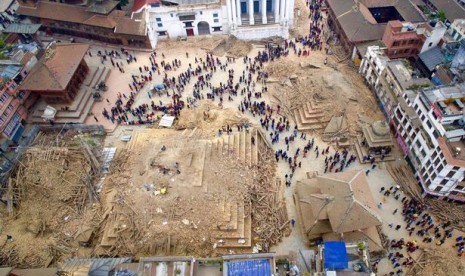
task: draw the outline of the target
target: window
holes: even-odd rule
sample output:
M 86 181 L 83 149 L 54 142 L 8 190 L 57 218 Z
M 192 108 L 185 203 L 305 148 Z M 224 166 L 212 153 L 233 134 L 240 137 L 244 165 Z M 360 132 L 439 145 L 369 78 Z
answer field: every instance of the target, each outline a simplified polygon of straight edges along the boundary
M 428 128 L 432 128 L 432 126 L 430 122 L 428 120 L 426 123 L 428 127 Z
M 443 187 L 442 186 L 438 186 L 433 190 L 436 192 L 440 192 L 441 191 Z
M 157 23 L 158 22 L 161 22 L 161 18 L 156 18 Z
M 442 185 L 446 185 L 447 184 L 449 180 L 448 179 L 444 179 L 439 183 Z
M 465 187 L 465 186 L 457 185 L 455 189 L 459 190 L 463 190 Z
M 172 13 L 169 15 L 172 17 L 174 17 L 174 14 Z
M 9 98 L 9 94 L 7 94 L 6 92 L 4 93 L 0 96 L 0 102 L 3 103 Z
M 428 45 L 428 47 L 431 47 L 433 43 L 431 41 Z
M 204 14 L 203 13 L 203 11 L 200 11 L 200 15 Z
M 219 21 L 219 19 L 214 19 L 214 23 L 218 23 Z
M 214 13 L 213 16 L 215 18 L 219 17 L 218 16 L 218 13 Z
M 163 27 L 163 24 L 161 23 L 157 23 L 158 28 L 159 27 Z
M 443 170 L 444 166 L 443 164 L 440 164 L 437 170 L 439 172 L 441 172 Z
M 13 134 L 13 133 L 17 128 L 20 122 L 21 118 L 21 116 L 17 113 L 15 113 L 6 127 L 4 131 L 5 135 L 11 138 Z
M 213 32 L 218 32 L 222 31 L 221 28 L 223 27 L 213 27 Z
M 189 27 L 193 27 L 192 22 L 184 22 L 186 28 Z
M 195 20 L 195 15 L 185 15 L 183 16 L 179 16 L 179 20 L 182 21 L 191 21 Z
M 449 170 L 449 174 L 448 172 L 447 177 L 451 178 L 452 177 L 455 175 L 456 171 L 451 170 L 450 172 Z
M 159 31 L 156 33 L 160 36 L 166 36 L 167 35 L 167 31 Z
M 437 156 L 437 151 L 434 151 L 432 155 L 432 159 L 435 159 Z

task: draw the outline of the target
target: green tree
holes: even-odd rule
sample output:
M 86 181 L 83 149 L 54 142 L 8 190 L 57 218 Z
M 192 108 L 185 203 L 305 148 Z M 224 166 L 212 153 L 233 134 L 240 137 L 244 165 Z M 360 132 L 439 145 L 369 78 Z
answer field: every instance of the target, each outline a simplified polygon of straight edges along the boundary
M 447 20 L 445 12 L 443 10 L 439 10 L 437 13 L 437 19 L 443 22 L 445 22 Z
M 129 0 L 119 0 L 119 3 L 121 7 L 126 6 L 129 2 Z

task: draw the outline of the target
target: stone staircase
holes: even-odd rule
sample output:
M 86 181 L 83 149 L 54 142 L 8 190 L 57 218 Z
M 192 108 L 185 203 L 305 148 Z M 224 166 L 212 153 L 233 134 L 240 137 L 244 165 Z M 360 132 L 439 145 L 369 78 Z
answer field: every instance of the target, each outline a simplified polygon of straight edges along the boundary
M 111 69 L 106 67 L 91 67 L 90 70 L 89 75 L 83 83 L 85 85 L 91 87 L 89 88 L 93 88 L 102 81 L 106 82 L 108 78 L 111 71 Z
M 112 69 L 105 67 L 91 67 L 88 75 L 82 84 L 76 96 L 71 104 L 52 104 L 50 105 L 58 110 L 54 121 L 56 124 L 75 123 L 84 123 L 93 106 L 94 100 L 93 96 L 94 88 L 101 80 L 106 82 Z M 47 105 L 44 101 L 40 100 L 37 107 L 28 119 L 29 123 L 42 124 L 50 124 L 44 121 L 41 117 Z
M 367 156 L 368 155 L 368 151 L 367 150 L 362 144 L 363 138 L 359 135 L 356 137 L 355 146 L 358 158 L 360 163 L 364 164 L 365 163 L 370 163 L 370 160 L 367 160 L 363 161 L 363 156 Z M 375 162 L 382 162 L 395 161 L 396 159 L 391 150 L 391 154 L 386 154 L 383 160 L 381 160 L 381 156 L 375 155 L 371 155 L 375 158 Z
M 325 116 L 323 109 L 316 104 L 311 102 L 306 102 L 301 108 L 294 110 L 294 115 L 297 126 L 299 131 L 306 131 L 324 129 L 329 121 Z
M 219 155 L 229 155 L 234 154 L 244 163 L 249 166 L 256 165 L 258 164 L 258 139 L 262 139 L 258 134 L 258 129 L 250 129 L 249 131 L 235 132 L 229 135 L 224 135 L 221 137 L 215 138 L 212 142 L 212 147 L 217 150 Z M 255 143 L 256 144 L 252 144 L 252 137 L 254 137 Z
M 221 234 L 217 235 L 214 237 L 217 241 L 217 247 L 222 248 L 250 248 L 252 245 L 252 221 L 250 209 L 245 207 L 243 202 L 237 203 L 239 202 L 224 200 L 220 203 L 223 211 L 223 216 L 215 228 L 221 230 Z

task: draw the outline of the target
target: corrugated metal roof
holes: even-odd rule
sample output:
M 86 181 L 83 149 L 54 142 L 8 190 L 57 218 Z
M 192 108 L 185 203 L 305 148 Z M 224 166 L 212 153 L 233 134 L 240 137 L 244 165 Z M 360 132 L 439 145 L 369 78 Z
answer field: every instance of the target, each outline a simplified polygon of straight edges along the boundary
M 3 31 L 3 32 L 8 33 L 14 33 L 29 34 L 33 34 L 37 32 L 41 26 L 41 24 L 28 24 L 14 23 L 10 23 Z
M 1 73 L 1 75 L 2 77 L 10 79 L 16 77 L 21 71 L 23 67 L 21 66 L 12 65 L 8 65 Z
M 419 57 L 428 69 L 429 71 L 433 71 L 437 65 L 441 64 L 443 62 L 444 56 L 444 55 L 439 47 L 435 47 L 431 49 L 420 54 Z
M 125 258 L 100 258 L 78 259 L 67 259 L 62 263 L 58 266 L 58 271 L 64 271 L 71 272 L 75 270 L 79 270 L 83 265 L 90 264 L 90 267 L 88 272 L 88 276 L 108 276 L 110 271 L 118 264 L 129 263 L 133 260 L 130 256 Z

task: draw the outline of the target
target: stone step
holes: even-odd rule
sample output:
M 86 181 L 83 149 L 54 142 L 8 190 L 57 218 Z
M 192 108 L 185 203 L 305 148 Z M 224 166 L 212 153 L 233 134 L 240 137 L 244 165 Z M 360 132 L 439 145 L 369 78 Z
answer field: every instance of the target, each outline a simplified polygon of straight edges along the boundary
M 223 144 L 224 142 L 222 137 L 220 137 L 217 142 L 217 155 L 220 159 L 223 155 Z
M 252 157 L 251 161 L 252 165 L 257 165 L 258 163 L 258 131 L 254 129 L 253 135 L 255 139 L 255 145 L 252 145 Z
M 241 139 L 240 150 L 240 154 L 239 158 L 243 161 L 245 161 L 246 155 L 246 135 L 245 131 L 242 131 L 241 134 Z
M 95 77 L 91 81 L 89 86 L 92 88 L 93 88 L 97 85 L 102 81 L 106 82 L 107 78 L 109 77 L 110 69 L 106 67 L 101 67 L 103 68 L 100 68 L 99 72 L 97 72 Z
M 223 143 L 223 149 L 222 154 L 225 155 L 229 155 L 229 151 L 228 149 L 230 141 L 230 136 L 232 135 L 227 135 L 227 139 L 225 136 Z
M 249 132 L 245 132 L 245 158 L 244 162 L 245 164 L 250 165 L 250 161 L 251 155 L 250 157 L 251 147 L 250 129 Z
M 321 111 L 312 110 L 308 110 L 308 109 L 304 107 L 304 108 L 299 109 L 299 113 L 300 112 L 302 117 L 305 118 L 309 118 L 309 119 L 313 118 L 317 118 L 324 117 L 324 113 Z
M 102 70 L 101 67 L 90 67 L 89 74 L 88 76 L 83 83 L 84 85 L 89 86 L 99 73 L 100 75 L 101 73 L 100 71 Z
M 302 124 L 310 124 L 317 123 L 317 124 L 322 122 L 323 120 L 323 115 L 319 115 L 311 117 L 308 117 L 303 115 L 303 112 L 300 108 L 297 112 L 296 116 L 299 116 Z
M 240 133 L 235 133 L 234 136 L 235 137 L 234 142 L 234 152 L 237 158 L 238 156 L 239 158 L 240 150 Z
M 298 130 L 303 131 L 310 130 L 314 130 L 323 129 L 324 127 L 324 126 L 321 122 L 309 124 L 302 123 L 300 116 L 297 115 L 295 115 L 299 113 L 294 113 L 294 115 Z

